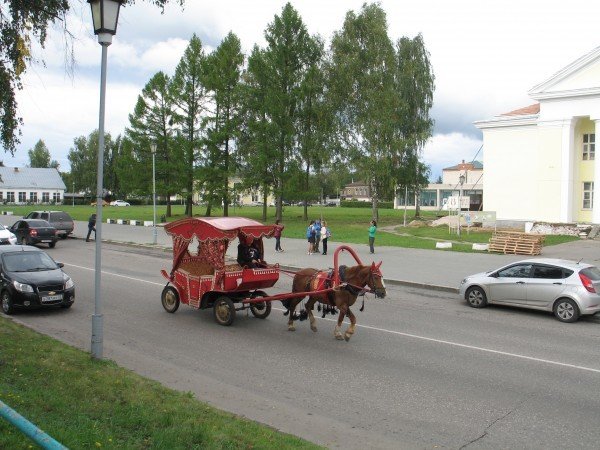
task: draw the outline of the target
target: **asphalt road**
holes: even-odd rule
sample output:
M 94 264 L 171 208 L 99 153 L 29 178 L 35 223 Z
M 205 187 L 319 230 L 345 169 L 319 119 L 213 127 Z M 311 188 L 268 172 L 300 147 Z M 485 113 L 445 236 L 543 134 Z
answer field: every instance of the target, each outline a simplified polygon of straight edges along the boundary
M 560 324 L 551 314 L 500 307 L 473 310 L 452 294 L 402 287 L 389 287 L 385 300 L 368 298 L 364 313 L 357 312 L 359 327 L 350 342 L 334 340 L 332 319 L 318 319 L 319 333 L 311 332 L 307 322 L 298 323 L 296 333 L 288 332 L 279 302 L 274 303 L 273 314 L 264 321 L 240 313 L 231 328 L 215 324 L 211 311 L 197 311 L 183 304 L 175 314 L 165 313 L 159 301 L 164 282 L 158 270 L 170 267 L 170 255 L 155 250 L 107 244 L 103 246 L 104 355 L 121 365 L 178 390 L 193 392 L 200 400 L 332 448 L 362 449 L 367 448 L 545 448 L 597 448 L 600 440 L 600 317 L 586 317 L 574 324 Z M 76 284 L 77 301 L 71 309 L 23 312 L 14 315 L 15 320 L 89 352 L 93 309 L 94 244 L 68 238 L 47 252 L 64 265 Z M 291 282 L 285 276 L 270 293 L 289 291 Z

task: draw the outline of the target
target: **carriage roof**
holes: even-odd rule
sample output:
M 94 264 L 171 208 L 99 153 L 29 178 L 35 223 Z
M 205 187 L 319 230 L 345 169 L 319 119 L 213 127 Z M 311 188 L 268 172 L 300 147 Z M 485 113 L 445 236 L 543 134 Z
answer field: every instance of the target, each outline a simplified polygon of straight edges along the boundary
M 221 240 L 226 239 L 230 241 L 238 237 L 239 234 L 255 238 L 270 237 L 274 233 L 275 225 L 264 225 L 257 221 L 251 219 L 240 217 L 196 217 L 192 218 L 186 218 L 170 223 L 165 226 L 165 231 L 174 239 L 179 238 L 190 242 L 194 236 L 201 242 L 212 240 Z

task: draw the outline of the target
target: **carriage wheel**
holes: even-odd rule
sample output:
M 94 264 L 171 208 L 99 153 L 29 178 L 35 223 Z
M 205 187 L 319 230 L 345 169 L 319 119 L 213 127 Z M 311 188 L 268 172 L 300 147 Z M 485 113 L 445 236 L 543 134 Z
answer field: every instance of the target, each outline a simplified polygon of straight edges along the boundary
M 172 313 L 176 312 L 178 308 L 180 303 L 179 296 L 175 288 L 171 286 L 166 286 L 163 290 L 161 297 L 162 306 L 167 312 Z
M 220 296 L 214 303 L 213 309 L 216 322 L 221 325 L 226 326 L 230 326 L 234 321 L 236 312 L 235 311 L 235 307 L 233 301 L 229 297 L 225 296 Z
M 272 306 L 271 302 L 261 302 L 257 303 L 250 303 L 250 309 L 252 313 L 256 318 L 263 319 L 267 318 L 271 312 Z M 257 292 L 252 295 L 253 298 L 261 297 L 265 297 L 267 295 L 261 292 Z

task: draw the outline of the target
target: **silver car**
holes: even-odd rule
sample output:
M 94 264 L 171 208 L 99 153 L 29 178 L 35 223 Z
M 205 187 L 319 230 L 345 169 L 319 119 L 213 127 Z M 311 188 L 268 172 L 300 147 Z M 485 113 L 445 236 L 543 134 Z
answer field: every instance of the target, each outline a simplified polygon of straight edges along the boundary
M 469 305 L 475 308 L 481 308 L 491 304 L 499 304 L 548 311 L 552 311 L 558 320 L 564 322 L 575 322 L 582 315 L 591 315 L 600 311 L 600 270 L 596 267 L 585 263 L 566 260 L 543 258 L 545 259 L 529 259 L 509 264 L 496 270 L 469 276 L 462 280 L 459 289 L 459 295 L 467 301 Z

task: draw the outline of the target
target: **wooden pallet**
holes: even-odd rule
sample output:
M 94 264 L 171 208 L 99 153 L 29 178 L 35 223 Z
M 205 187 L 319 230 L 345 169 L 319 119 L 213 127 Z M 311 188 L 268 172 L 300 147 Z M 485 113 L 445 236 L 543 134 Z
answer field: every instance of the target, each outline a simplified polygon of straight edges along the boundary
M 541 254 L 542 245 L 545 235 L 531 234 L 521 232 L 503 231 L 496 231 L 490 239 L 489 242 L 489 252 L 495 252 L 507 254 L 537 255 Z

